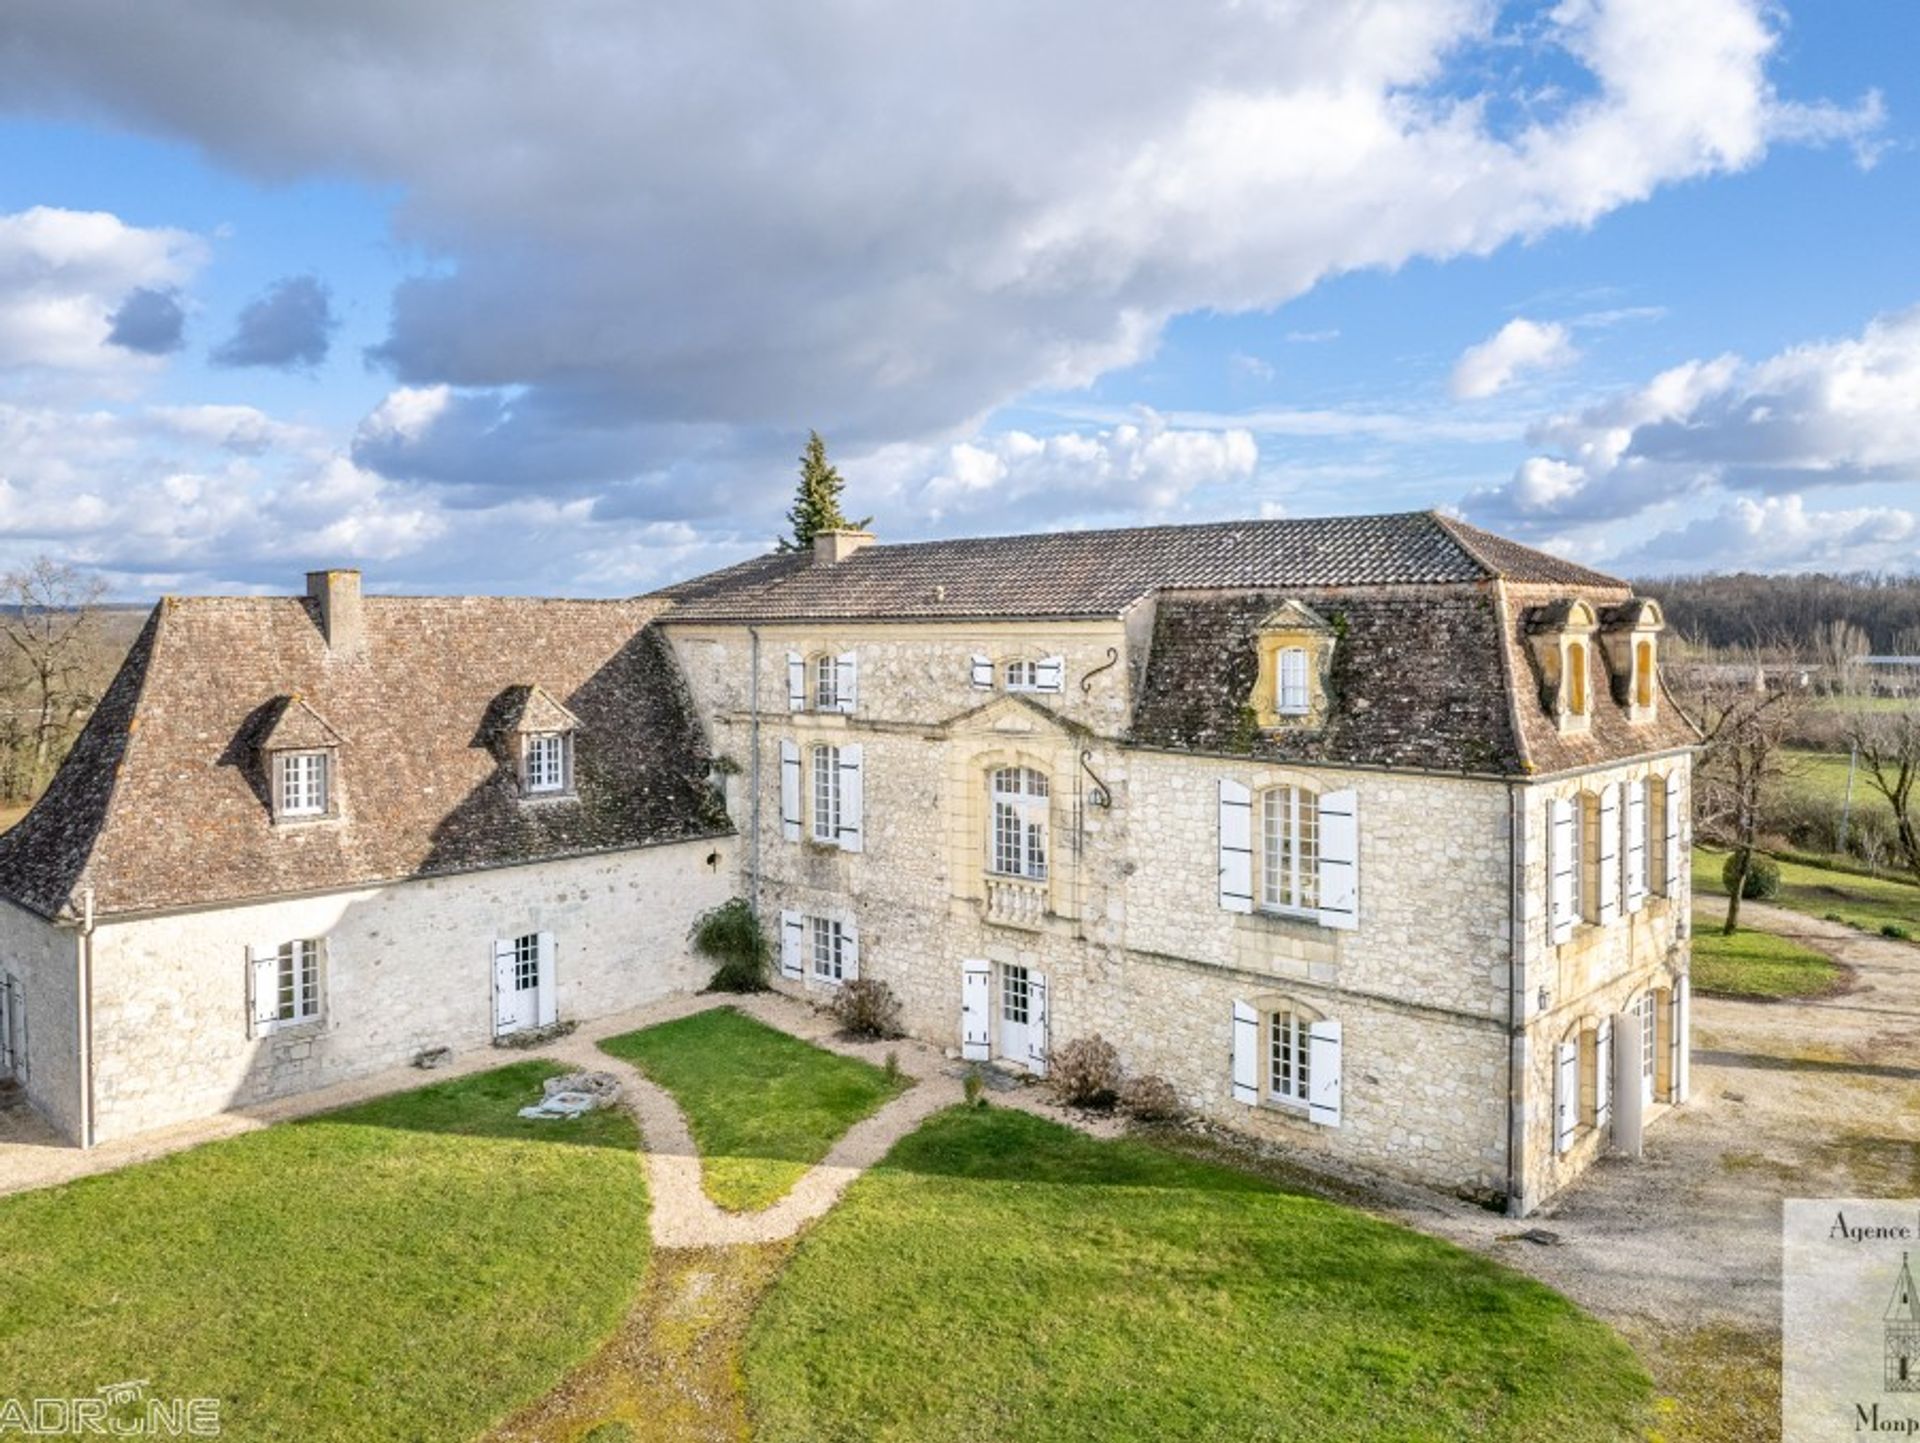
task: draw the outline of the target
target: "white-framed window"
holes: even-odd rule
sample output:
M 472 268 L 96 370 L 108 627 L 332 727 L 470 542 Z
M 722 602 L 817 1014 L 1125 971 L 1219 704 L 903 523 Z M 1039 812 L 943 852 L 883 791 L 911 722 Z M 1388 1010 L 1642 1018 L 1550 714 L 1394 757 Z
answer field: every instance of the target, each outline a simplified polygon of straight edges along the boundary
M 1575 817 L 1571 837 L 1573 872 L 1573 915 L 1577 922 L 1592 922 L 1596 919 L 1599 893 L 1599 798 L 1591 792 L 1583 792 L 1574 799 Z
M 525 740 L 525 787 L 529 794 L 551 794 L 565 791 L 568 785 L 570 737 L 562 732 L 530 734 Z
M 811 747 L 812 793 L 812 836 L 815 841 L 839 845 L 842 819 L 842 800 L 840 747 L 822 744 Z
M 321 751 L 283 753 L 278 756 L 280 813 L 284 817 L 313 817 L 325 815 L 328 811 L 330 786 L 328 753 Z
M 820 711 L 835 711 L 839 708 L 838 667 L 835 655 L 823 653 L 815 657 L 812 663 L 814 708 Z
M 1288 785 L 1271 788 L 1261 794 L 1261 908 L 1270 911 L 1314 913 L 1318 906 L 1319 841 L 1319 796 L 1309 789 Z
M 1658 1007 L 1656 993 L 1650 989 L 1635 1003 L 1641 1025 L 1641 1072 L 1644 1088 L 1650 1096 L 1655 1083 L 1658 1059 L 1657 1040 L 1657 1019 Z
M 1309 1106 L 1311 1078 L 1310 1019 L 1291 1009 L 1272 1012 L 1268 1018 L 1268 1043 L 1267 1094 L 1270 1100 L 1285 1105 L 1303 1107 Z
M 538 987 L 540 976 L 540 953 L 539 934 L 520 935 L 512 940 L 511 984 L 514 991 L 525 991 Z
M 1303 647 L 1288 647 L 1279 652 L 1277 712 L 1282 715 L 1306 715 L 1310 710 L 1310 699 L 1308 653 Z
M 254 1032 L 263 1033 L 317 1019 L 320 1009 L 320 945 L 316 940 L 302 939 L 254 947 L 250 952 L 252 1005 Z
M 846 956 L 848 936 L 846 926 L 839 920 L 815 916 L 810 918 L 810 968 L 813 978 L 818 981 L 838 983 L 845 979 L 847 967 Z
M 1063 656 L 1050 656 L 1042 658 L 1009 661 L 1004 668 L 1005 687 L 1008 692 L 1021 693 L 1057 693 L 1064 689 L 1065 660 Z
M 1032 1012 L 1032 980 L 1028 967 L 1006 963 L 1000 968 L 1001 981 L 1000 994 L 1002 1021 L 1018 1026 L 1025 1026 L 1030 1023 Z
M 1047 878 L 1048 844 L 1049 785 L 1047 775 L 1034 768 L 1016 766 L 996 769 L 991 776 L 991 815 L 990 866 L 994 874 L 1039 881 Z
M 1005 670 L 1007 691 L 1032 691 L 1037 687 L 1036 663 L 1030 660 L 1017 660 L 1008 663 Z

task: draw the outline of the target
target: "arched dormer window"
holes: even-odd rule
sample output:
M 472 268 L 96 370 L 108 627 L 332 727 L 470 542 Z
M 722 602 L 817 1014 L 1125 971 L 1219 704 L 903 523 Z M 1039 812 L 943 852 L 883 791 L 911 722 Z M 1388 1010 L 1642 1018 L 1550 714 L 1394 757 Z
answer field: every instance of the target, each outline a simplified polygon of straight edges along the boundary
M 1664 629 L 1664 614 L 1658 602 L 1648 598 L 1633 598 L 1606 611 L 1602 636 L 1614 680 L 1616 700 L 1627 710 L 1629 723 L 1649 721 L 1658 714 L 1658 637 Z
M 1335 629 L 1321 616 L 1297 600 L 1288 600 L 1264 616 L 1254 629 L 1259 663 L 1251 706 L 1262 728 L 1272 730 L 1316 727 L 1324 722 L 1330 705 L 1326 683 L 1336 639 Z
M 1566 648 L 1566 682 L 1563 692 L 1565 709 L 1570 716 L 1580 718 L 1588 717 L 1590 705 L 1590 674 L 1587 648 L 1585 642 L 1571 641 Z
M 1541 702 L 1563 734 L 1585 732 L 1590 727 L 1594 700 L 1592 643 L 1599 621 L 1592 605 L 1580 598 L 1568 598 L 1536 609 L 1529 617 L 1527 631 L 1539 673 Z

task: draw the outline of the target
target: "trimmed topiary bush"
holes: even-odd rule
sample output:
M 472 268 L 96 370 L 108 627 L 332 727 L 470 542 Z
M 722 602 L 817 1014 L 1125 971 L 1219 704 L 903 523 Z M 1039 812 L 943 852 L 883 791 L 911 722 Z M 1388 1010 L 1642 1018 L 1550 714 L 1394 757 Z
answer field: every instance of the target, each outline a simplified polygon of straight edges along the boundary
M 1778 895 L 1781 884 L 1780 866 L 1772 858 L 1755 851 L 1751 856 L 1742 896 L 1749 900 L 1764 900 Z M 1731 891 L 1738 871 L 1739 852 L 1728 854 L 1722 870 L 1722 885 Z
M 845 1031 L 857 1037 L 878 1039 L 902 1036 L 900 1001 L 888 984 L 874 979 L 860 978 L 841 985 L 830 1004 L 832 1013 Z
M 1072 1106 L 1105 1110 L 1111 1108 L 1117 1100 L 1123 1078 L 1117 1050 L 1097 1033 L 1065 1043 L 1051 1054 L 1048 1065 L 1048 1081 L 1064 1103 Z
M 710 991 L 749 993 L 768 990 L 770 946 L 750 904 L 743 898 L 734 898 L 701 915 L 690 930 L 689 940 L 695 951 L 719 964 L 708 985 Z

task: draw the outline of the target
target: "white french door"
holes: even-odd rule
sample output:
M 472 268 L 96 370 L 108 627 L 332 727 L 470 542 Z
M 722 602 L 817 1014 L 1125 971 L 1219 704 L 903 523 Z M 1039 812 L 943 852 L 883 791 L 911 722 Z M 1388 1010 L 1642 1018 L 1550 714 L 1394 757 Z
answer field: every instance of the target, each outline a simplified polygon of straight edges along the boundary
M 501 1036 L 554 1022 L 556 1014 L 554 943 L 551 933 L 536 933 L 497 941 L 494 945 L 494 1035 Z
M 1047 986 L 1045 976 L 1022 966 L 1004 964 L 999 969 L 999 989 L 996 1036 L 996 1051 L 1002 1058 L 1025 1067 L 1036 1076 L 1045 1076 L 1047 1057 Z

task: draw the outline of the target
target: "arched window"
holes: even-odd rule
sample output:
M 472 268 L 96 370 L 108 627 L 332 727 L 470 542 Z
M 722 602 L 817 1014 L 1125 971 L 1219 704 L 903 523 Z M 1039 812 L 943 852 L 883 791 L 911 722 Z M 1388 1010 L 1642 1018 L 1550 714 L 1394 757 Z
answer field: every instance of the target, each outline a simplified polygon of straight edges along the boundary
M 1582 642 L 1570 642 L 1567 648 L 1566 702 L 1569 713 L 1574 716 L 1585 716 L 1588 711 L 1589 674 L 1586 644 Z
M 1047 776 L 1037 769 L 1021 766 L 998 768 L 991 774 L 990 787 L 991 806 L 990 867 L 995 874 L 1041 881 L 1047 878 L 1048 846 L 1049 785 Z
M 1640 707 L 1650 707 L 1653 702 L 1654 645 L 1651 639 L 1641 639 L 1635 646 L 1634 678 L 1635 704 Z
M 1311 913 L 1318 907 L 1319 834 L 1318 794 L 1306 788 L 1283 784 L 1261 793 L 1261 906 L 1268 911 Z

